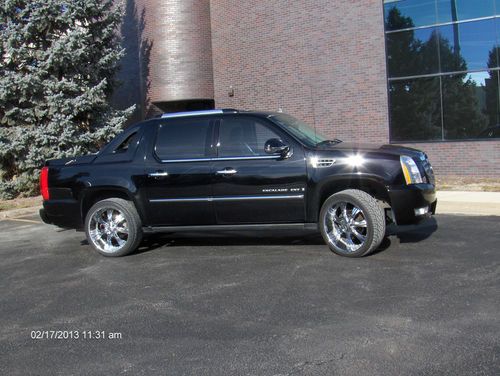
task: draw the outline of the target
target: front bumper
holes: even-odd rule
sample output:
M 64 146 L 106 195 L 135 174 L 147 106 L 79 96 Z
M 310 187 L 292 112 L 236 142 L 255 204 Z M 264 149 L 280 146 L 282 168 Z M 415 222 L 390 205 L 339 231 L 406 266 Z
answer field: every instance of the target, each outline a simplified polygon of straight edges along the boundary
M 78 201 L 70 199 L 63 199 L 61 200 L 51 200 L 43 202 L 43 208 L 39 212 L 40 218 L 46 223 L 55 225 L 62 228 L 69 228 L 78 229 L 82 227 L 82 223 L 80 213 L 80 209 Z
M 394 219 L 397 225 L 413 224 L 430 215 L 434 215 L 436 211 L 437 202 L 435 186 L 431 184 L 412 184 L 414 185 L 395 186 L 389 187 L 388 191 L 392 210 L 394 214 Z M 423 214 L 416 214 L 420 211 Z

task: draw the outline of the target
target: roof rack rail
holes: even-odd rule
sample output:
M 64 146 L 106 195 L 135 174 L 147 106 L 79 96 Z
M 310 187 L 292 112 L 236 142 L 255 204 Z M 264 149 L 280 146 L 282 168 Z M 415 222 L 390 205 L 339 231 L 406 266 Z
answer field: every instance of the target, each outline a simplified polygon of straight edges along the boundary
M 181 112 L 169 113 L 165 113 L 161 115 L 161 118 L 175 118 L 179 117 L 196 116 L 211 115 L 215 114 L 232 113 L 236 113 L 239 111 L 235 109 L 215 109 L 213 110 L 209 110 L 191 111 Z

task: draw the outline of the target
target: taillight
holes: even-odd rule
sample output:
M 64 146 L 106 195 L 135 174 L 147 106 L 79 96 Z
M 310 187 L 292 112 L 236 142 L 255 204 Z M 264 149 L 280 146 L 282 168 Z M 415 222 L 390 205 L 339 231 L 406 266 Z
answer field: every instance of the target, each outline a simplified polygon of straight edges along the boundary
M 43 198 L 43 200 L 49 200 L 50 196 L 49 193 L 48 176 L 49 168 L 46 166 L 42 168 L 40 176 L 40 191 Z

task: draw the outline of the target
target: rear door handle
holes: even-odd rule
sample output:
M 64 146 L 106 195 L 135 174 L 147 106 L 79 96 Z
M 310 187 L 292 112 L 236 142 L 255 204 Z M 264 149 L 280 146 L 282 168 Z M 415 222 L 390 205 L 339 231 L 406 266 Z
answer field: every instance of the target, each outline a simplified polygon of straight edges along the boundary
M 168 172 L 162 171 L 155 171 L 157 172 L 149 173 L 148 172 L 148 176 L 151 177 L 158 178 L 163 177 L 167 177 L 169 175 Z
M 226 168 L 226 169 L 218 171 L 216 171 L 216 174 L 219 175 L 232 175 L 237 173 L 237 170 L 228 168 Z

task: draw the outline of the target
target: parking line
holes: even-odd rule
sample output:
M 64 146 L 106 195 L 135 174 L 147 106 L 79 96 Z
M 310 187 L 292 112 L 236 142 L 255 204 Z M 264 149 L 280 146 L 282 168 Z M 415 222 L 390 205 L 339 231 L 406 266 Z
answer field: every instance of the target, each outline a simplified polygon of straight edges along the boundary
M 30 223 L 35 224 L 40 224 L 43 222 L 31 220 L 19 218 L 5 218 L 4 220 L 10 221 L 14 221 Z

